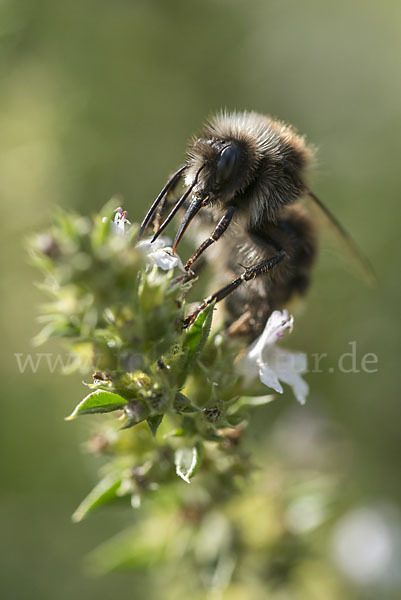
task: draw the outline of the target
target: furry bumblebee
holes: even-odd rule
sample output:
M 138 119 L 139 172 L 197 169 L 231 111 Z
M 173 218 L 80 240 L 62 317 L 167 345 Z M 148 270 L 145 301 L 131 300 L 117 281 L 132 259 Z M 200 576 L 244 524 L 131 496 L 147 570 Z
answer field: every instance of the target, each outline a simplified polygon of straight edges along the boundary
M 309 188 L 306 179 L 314 152 L 291 126 L 267 116 L 251 112 L 219 114 L 207 123 L 201 136 L 194 138 L 188 148 L 186 162 L 171 177 L 150 208 L 141 226 L 140 236 L 153 219 L 155 231 L 152 242 L 161 234 L 176 214 L 185 210 L 174 241 L 173 253 L 193 219 L 197 222 L 194 227 L 196 239 L 205 236 L 197 249 L 184 266 L 190 278 L 196 275 L 202 260 L 207 257 L 227 280 L 226 284 L 208 297 L 186 319 L 185 326 L 190 325 L 202 309 L 214 302 L 225 300 L 227 326 L 232 334 L 244 334 L 254 337 L 259 334 L 271 312 L 284 306 L 295 296 L 306 293 L 317 253 L 317 224 L 301 203 L 302 198 L 309 197 L 327 217 L 367 273 L 371 276 L 370 265 L 345 230 Z M 174 205 L 164 222 L 160 222 L 169 197 L 181 181 L 186 189 Z

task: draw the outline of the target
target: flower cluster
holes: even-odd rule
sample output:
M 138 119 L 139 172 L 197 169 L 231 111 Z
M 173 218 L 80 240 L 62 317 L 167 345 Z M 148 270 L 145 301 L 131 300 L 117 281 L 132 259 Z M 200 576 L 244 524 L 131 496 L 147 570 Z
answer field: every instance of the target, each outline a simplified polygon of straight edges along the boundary
M 237 490 L 239 480 L 245 481 L 252 467 L 248 456 L 240 443 L 252 409 L 272 400 L 271 390 L 283 393 L 282 382 L 291 387 L 297 400 L 304 404 L 309 389 L 301 376 L 306 370 L 305 355 L 284 350 L 276 344 L 293 327 L 293 318 L 285 311 L 272 313 L 261 336 L 248 348 L 220 327 L 212 327 L 214 304 L 201 312 L 189 328 L 183 329 L 187 298 L 194 282 L 182 277 L 183 266 L 179 257 L 171 251 L 167 238 L 159 238 L 154 244 L 147 240 L 137 241 L 137 227 L 129 222 L 125 211 L 108 204 L 101 214 L 91 219 L 72 214 L 60 213 L 50 232 L 34 237 L 31 244 L 32 257 L 44 275 L 43 289 L 52 300 L 43 307 L 43 328 L 36 338 L 38 344 L 52 337 L 62 338 L 76 358 L 73 366 L 77 369 L 89 363 L 92 380 L 85 383 L 88 392 L 67 418 L 71 420 L 82 415 L 103 414 L 95 423 L 87 444 L 88 451 L 106 457 L 99 482 L 74 513 L 74 520 L 79 521 L 96 508 L 124 496 L 129 497 L 132 507 L 138 507 L 149 496 L 179 486 L 178 503 L 192 514 L 204 515 L 208 504 L 223 502 Z M 185 498 L 181 487 L 196 480 L 199 497 Z M 209 500 L 204 504 L 205 493 Z

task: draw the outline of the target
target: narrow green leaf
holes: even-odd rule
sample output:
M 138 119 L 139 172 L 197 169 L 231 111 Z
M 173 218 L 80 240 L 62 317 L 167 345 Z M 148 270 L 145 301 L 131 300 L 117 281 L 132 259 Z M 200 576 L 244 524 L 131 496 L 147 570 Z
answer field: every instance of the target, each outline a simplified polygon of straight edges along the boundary
M 238 401 L 237 407 L 255 407 L 264 405 L 269 403 L 273 401 L 276 397 L 275 395 L 271 394 L 270 395 L 248 396 L 242 396 Z
M 156 416 L 152 416 L 147 419 L 147 423 L 150 429 L 153 436 L 154 437 L 156 437 L 157 430 L 161 423 L 163 419 L 164 415 L 154 415 Z
M 92 245 L 95 250 L 99 249 L 105 242 L 110 232 L 112 219 L 113 218 L 96 216 L 94 220 L 94 224 L 93 229 L 91 233 L 91 237 Z
M 38 346 L 42 345 L 46 342 L 53 337 L 77 337 L 79 334 L 79 329 L 75 326 L 67 321 L 63 319 L 60 319 L 49 322 L 34 338 L 33 341 L 33 346 Z
M 112 571 L 137 570 L 144 570 L 151 569 L 158 565 L 166 562 L 168 555 L 168 549 L 171 544 L 170 536 L 177 537 L 181 531 L 172 531 L 173 524 L 163 515 L 153 514 L 152 518 L 139 523 L 135 527 L 124 530 L 97 548 L 87 557 L 86 562 L 87 569 L 94 575 L 103 575 Z
M 111 412 L 122 408 L 127 402 L 124 398 L 117 394 L 102 390 L 96 390 L 85 397 L 76 407 L 70 416 L 66 417 L 66 420 L 74 420 L 77 416 L 85 414 L 102 413 Z
M 213 303 L 200 313 L 193 324 L 188 330 L 184 339 L 183 346 L 184 352 L 186 349 L 186 355 L 182 369 L 183 373 L 188 370 L 195 360 L 201 353 L 205 345 L 209 335 L 211 327 L 214 307 L 215 303 Z
M 110 502 L 118 497 L 117 492 L 121 485 L 122 481 L 121 476 L 118 476 L 109 474 L 100 481 L 80 504 L 72 516 L 73 522 L 80 522 L 92 511 L 97 508 Z
M 121 204 L 121 199 L 120 199 L 116 197 L 112 197 L 111 199 L 107 201 L 103 207 L 101 209 L 99 215 L 102 218 L 106 218 L 112 221 L 114 217 L 115 213 L 114 212 Z
M 229 425 L 229 427 L 234 428 L 238 426 L 241 423 L 248 420 L 249 416 L 248 412 L 245 408 L 241 408 L 232 414 L 227 417 L 227 421 Z
M 195 474 L 198 469 L 200 465 L 201 459 L 201 448 L 199 444 L 198 444 L 191 448 L 181 448 L 176 451 L 175 456 L 175 461 L 176 471 L 177 475 L 183 479 L 186 483 L 190 483 L 190 478 Z
M 200 350 L 198 345 L 206 342 L 207 336 L 210 330 L 212 312 L 213 314 L 214 304 L 210 304 L 206 309 L 199 313 L 199 314 L 194 322 L 188 330 L 184 343 L 184 346 L 188 348 L 193 353 Z
M 262 396 L 244 396 L 236 399 L 234 406 L 231 406 L 227 414 L 227 422 L 230 427 L 237 427 L 240 423 L 249 419 L 250 409 L 270 403 L 276 397 L 273 395 L 264 395 Z
M 199 412 L 200 408 L 191 403 L 191 402 L 185 395 L 181 393 L 177 393 L 174 402 L 174 409 L 179 413 L 190 413 Z
M 164 435 L 163 438 L 166 439 L 170 438 L 171 437 L 182 437 L 184 436 L 184 432 L 182 428 L 177 428 L 173 430 L 172 430 Z

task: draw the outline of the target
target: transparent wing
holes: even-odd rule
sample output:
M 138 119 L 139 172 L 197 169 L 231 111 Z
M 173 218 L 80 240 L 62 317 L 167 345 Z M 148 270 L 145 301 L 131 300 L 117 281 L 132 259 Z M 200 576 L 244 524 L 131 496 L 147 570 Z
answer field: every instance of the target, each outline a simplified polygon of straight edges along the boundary
M 316 208 L 320 215 L 333 233 L 342 247 L 365 280 L 371 286 L 376 283 L 376 277 L 372 266 L 369 260 L 353 239 L 349 233 L 341 224 L 333 214 L 317 196 L 312 192 L 308 190 L 308 196 L 311 201 L 309 204 Z

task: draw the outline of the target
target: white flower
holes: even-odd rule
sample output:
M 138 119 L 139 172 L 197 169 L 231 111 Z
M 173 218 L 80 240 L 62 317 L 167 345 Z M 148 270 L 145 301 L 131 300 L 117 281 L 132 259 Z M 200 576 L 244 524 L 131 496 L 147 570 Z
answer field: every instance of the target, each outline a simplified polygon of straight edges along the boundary
M 114 211 L 115 213 L 114 219 L 111 223 L 112 231 L 118 235 L 122 235 L 126 234 L 131 224 L 127 217 L 127 211 L 125 211 L 120 207 Z M 107 222 L 109 218 L 104 217 L 102 222 Z
M 276 346 L 277 340 L 283 337 L 286 330 L 292 331 L 293 323 L 293 317 L 289 315 L 287 310 L 274 311 L 268 320 L 262 333 L 249 348 L 246 354 L 240 361 L 239 366 L 248 382 L 258 376 L 261 382 L 279 393 L 284 393 L 280 381 L 290 386 L 296 398 L 301 404 L 305 403 L 309 390 L 309 386 L 300 375 L 307 371 L 307 358 L 304 353 L 292 352 Z
M 171 246 L 167 246 L 171 241 L 165 237 L 159 237 L 152 243 L 150 238 L 141 241 L 137 243 L 136 247 L 140 249 L 145 255 L 149 263 L 157 266 L 163 270 L 169 270 L 177 267 L 184 272 L 186 272 L 181 260 L 177 254 L 173 254 Z
M 184 272 L 186 272 L 182 262 L 178 255 L 172 253 L 171 240 L 166 237 L 160 237 L 152 243 L 150 238 L 141 241 L 136 244 L 136 248 L 140 249 L 143 253 L 150 265 L 156 265 L 163 270 L 169 270 L 177 267 Z M 127 212 L 120 207 L 114 211 L 115 215 L 111 225 L 113 232 L 118 235 L 126 235 L 131 224 L 127 217 Z M 104 217 L 103 222 L 107 222 L 107 217 Z

